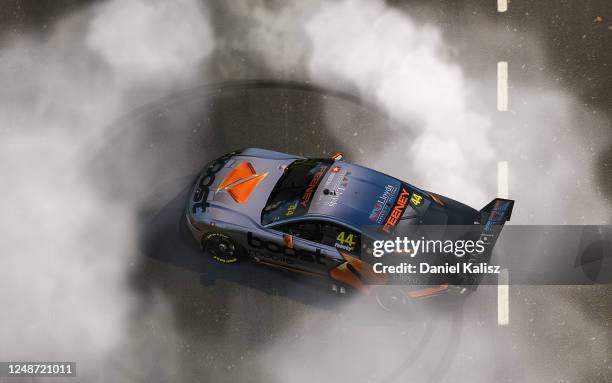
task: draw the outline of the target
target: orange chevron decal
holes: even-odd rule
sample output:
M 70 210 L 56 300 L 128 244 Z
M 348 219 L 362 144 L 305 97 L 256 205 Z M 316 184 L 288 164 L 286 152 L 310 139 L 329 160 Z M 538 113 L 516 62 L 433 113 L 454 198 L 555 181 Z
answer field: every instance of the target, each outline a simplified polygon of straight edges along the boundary
M 256 173 L 251 163 L 247 162 L 242 162 L 237 165 L 231 171 L 222 182 L 217 190 L 226 189 L 230 185 L 237 182 L 245 179 L 251 176 L 256 175 Z
M 233 168 L 231 172 L 224 178 L 217 191 L 226 190 L 235 201 L 241 204 L 245 203 L 261 181 L 266 177 L 268 173 L 260 175 L 257 174 L 251 163 L 247 162 L 241 162 Z
M 257 175 L 256 176 L 239 183 L 226 189 L 235 201 L 242 204 L 246 202 L 251 194 L 267 174 Z

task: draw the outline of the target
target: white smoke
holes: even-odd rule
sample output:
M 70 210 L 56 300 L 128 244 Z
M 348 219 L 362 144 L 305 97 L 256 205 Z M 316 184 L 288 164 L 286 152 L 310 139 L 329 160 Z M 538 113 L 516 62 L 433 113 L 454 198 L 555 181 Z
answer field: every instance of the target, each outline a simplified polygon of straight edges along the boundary
M 501 42 L 505 38 L 487 21 L 462 29 L 471 46 L 491 49 L 489 56 L 510 61 L 510 112 L 501 114 L 495 110 L 495 61 L 477 62 L 480 57 L 458 52 L 465 45 L 453 46 L 443 36 L 439 28 L 413 19 L 410 14 L 387 5 L 382 1 L 345 0 L 333 2 L 292 2 L 277 10 L 252 1 L 237 12 L 254 25 L 249 32 L 259 43 L 249 42 L 243 49 L 255 50 L 277 74 L 337 89 L 357 91 L 363 100 L 377 104 L 396 123 L 392 129 L 375 129 L 375 134 L 387 134 L 381 139 L 353 125 L 355 119 L 336 106 L 328 110 L 328 124 L 338 140 L 352 152 L 350 160 L 377 168 L 423 188 L 437 192 L 479 208 L 496 197 L 497 161 L 510 161 L 510 197 L 517 200 L 512 223 L 535 224 L 599 224 L 609 222 L 610 206 L 600 192 L 593 174 L 599 152 L 606 143 L 588 147 L 586 135 L 610 123 L 605 118 L 594 116 L 583 107 L 578 99 L 552 82 L 539 70 L 519 83 L 513 75 L 525 67 L 541 67 L 546 58 L 536 39 L 521 42 L 530 54 L 527 62 L 518 62 L 507 56 Z M 424 322 L 381 323 L 366 325 L 356 323 L 364 312 L 352 312 L 351 303 L 336 315 L 312 309 L 260 354 L 260 366 L 272 366 L 276 382 L 297 382 L 318 380 L 361 381 L 381 381 L 389 371 L 407 364 L 402 374 L 389 381 L 492 381 L 501 374 L 509 379 L 536 376 L 547 382 L 563 378 L 573 382 L 587 376 L 592 364 L 588 361 L 549 374 L 536 364 L 530 362 L 528 371 L 515 371 L 511 364 L 492 368 L 501 360 L 509 364 L 523 357 L 517 349 L 499 350 L 482 331 L 496 331 L 496 323 L 483 323 L 479 311 L 496 308 L 487 298 L 495 295 L 494 287 L 484 286 L 470 300 L 462 314 L 469 315 L 458 328 L 450 329 L 456 319 L 446 314 L 414 311 Z M 554 360 L 557 345 L 533 345 L 532 333 L 524 330 L 525 308 L 516 303 L 511 314 L 514 328 L 521 328 L 514 347 L 536 347 L 543 360 Z M 536 297 L 543 292 L 543 302 L 579 312 L 586 308 L 578 307 L 553 288 L 534 288 L 523 290 Z M 593 339 L 606 338 L 606 330 L 592 325 L 584 315 L 567 315 L 567 326 L 581 334 L 593 334 Z M 413 355 L 411 346 L 421 339 L 426 325 L 438 322 L 445 331 L 435 333 L 426 347 Z M 449 363 L 436 364 L 443 351 L 454 347 L 460 350 Z M 588 345 L 583 349 L 591 355 L 609 354 L 610 344 L 603 341 L 592 354 Z M 538 316 L 540 321 L 554 321 L 545 308 Z M 412 364 L 406 359 L 412 355 L 419 361 Z M 562 336 L 559 345 L 572 341 Z
M 287 65 L 295 67 L 303 66 L 311 81 L 333 88 L 352 91 L 356 89 L 363 99 L 379 106 L 390 118 L 403 124 L 404 129 L 388 133 L 385 146 L 374 151 L 360 142 L 361 138 L 354 138 L 350 127 L 336 131 L 337 138 L 348 145 L 364 147 L 364 156 L 351 159 L 385 171 L 408 180 L 417 185 L 469 202 L 482 203 L 488 194 L 482 184 L 483 168 L 475 165 L 493 161 L 493 150 L 488 143 L 488 132 L 491 126 L 491 120 L 471 108 L 468 102 L 473 91 L 460 66 L 450 58 L 451 53 L 437 28 L 429 25 L 417 25 L 411 18 L 379 1 L 348 0 L 337 2 L 323 2 L 308 6 L 295 2 L 275 13 L 261 6 L 251 6 L 255 26 L 249 36 L 255 36 L 259 44 L 249 44 L 253 49 L 262 51 L 268 65 L 276 69 L 277 73 L 288 73 Z M 342 116 L 329 116 L 332 128 Z
M 427 188 L 452 195 L 461 200 L 472 202 L 486 200 L 486 194 L 481 181 L 483 177 L 482 167 L 473 165 L 490 162 L 494 155 L 486 137 L 492 121 L 472 110 L 468 104 L 471 90 L 458 64 L 448 59 L 449 51 L 436 27 L 416 25 L 412 19 L 378 1 L 346 1 L 326 5 L 305 25 L 312 43 L 312 54 L 308 70 L 321 83 L 330 83 L 339 79 L 355 84 L 364 97 L 382 106 L 392 119 L 418 126 L 417 134 L 406 137 L 407 131 L 392 132 L 396 146 L 381 149 L 374 166 L 390 169 L 399 176 L 427 183 Z M 338 15 L 345 15 L 339 20 L 335 20 Z
M 329 124 L 337 139 L 353 150 L 351 160 L 379 169 L 422 188 L 443 194 L 479 209 L 496 196 L 497 161 L 510 161 L 510 197 L 518 200 L 513 222 L 548 224 L 596 224 L 609 222 L 610 207 L 597 185 L 594 174 L 598 154 L 607 142 L 601 139 L 599 147 L 586 147 L 585 138 L 610 122 L 586 110 L 577 99 L 546 77 L 546 73 L 538 70 L 532 76 L 521 76 L 525 82 L 518 83 L 514 74 L 526 68 L 543 67 L 546 57 L 536 38 L 520 42 L 528 54 L 526 61 L 511 61 L 503 47 L 506 36 L 487 21 L 463 28 L 462 37 L 455 45 L 446 40 L 438 27 L 414 19 L 406 11 L 387 6 L 384 1 L 344 0 L 314 4 L 290 3 L 276 12 L 256 2 L 241 14 L 251 14 L 254 26 L 248 36 L 255 36 L 259 44 L 249 43 L 249 47 L 267 58 L 267 64 L 278 72 L 295 79 L 297 70 L 288 71 L 287 62 L 294 67 L 303 67 L 309 81 L 332 88 L 357 91 L 364 100 L 375 104 L 397 123 L 394 129 L 377 130 L 384 138 L 361 134 L 352 126 L 352 118 L 336 110 L 329 110 Z M 490 50 L 487 56 L 510 61 L 510 112 L 502 113 L 495 111 L 495 61 L 479 60 L 479 46 Z M 562 198 L 534 198 L 532 189 L 525 185 L 537 185 L 539 195 L 556 195 Z M 375 141 L 382 141 L 382 146 L 376 146 Z
M 100 54 L 115 73 L 121 75 L 116 80 L 134 82 L 140 80 L 145 83 L 184 80 L 190 77 L 191 73 L 214 48 L 212 32 L 208 23 L 202 16 L 202 7 L 197 1 L 185 0 L 169 2 L 159 0 L 155 1 L 127 0 L 125 1 L 112 1 L 104 4 L 99 8 L 90 24 L 86 42 L 91 49 Z
M 194 83 L 212 50 L 221 46 L 229 59 L 219 71 L 227 79 L 235 79 L 233 51 L 253 53 L 265 61 L 269 73 L 358 92 L 364 100 L 374 102 L 399 124 L 382 139 L 382 145 L 371 151 L 368 135 L 350 126 L 351 117 L 330 109 L 329 122 L 340 141 L 356 149 L 351 160 L 382 170 L 416 185 L 480 207 L 495 195 L 495 162 L 510 159 L 511 196 L 517 199 L 516 217 L 523 222 L 599 222 L 610 217 L 595 191 L 590 169 L 594 158 L 571 150 L 581 140 L 557 136 L 552 132 L 594 122 L 564 90 L 556 88 L 542 96 L 527 84 L 512 84 L 511 105 L 514 111 L 499 118 L 485 97 L 496 84 L 472 76 L 437 27 L 421 23 L 379 1 L 293 2 L 271 7 L 268 2 L 236 1 L 226 8 L 235 18 L 233 28 L 213 37 L 206 11 L 196 0 L 165 1 L 111 0 L 65 17 L 44 37 L 24 36 L 3 46 L 0 55 L 0 171 L 3 187 L 0 200 L 0 279 L 5 287 L 0 295 L 2 318 L 0 359 L 75 359 L 90 367 L 119 349 L 125 351 L 122 339 L 150 335 L 144 328 L 128 335 L 128 320 L 135 297 L 126 283 L 135 246 L 134 207 L 130 200 L 111 199 L 90 184 L 85 160 L 90 158 L 91 143 L 106 140 L 109 124 L 132 108 Z M 429 324 L 377 322 L 363 326 L 359 321 L 362 312 L 351 305 L 337 313 L 321 310 L 276 297 L 266 302 L 275 307 L 279 317 L 294 313 L 285 332 L 265 338 L 273 340 L 256 356 L 257 366 L 279 382 L 371 378 L 369 364 L 377 361 L 388 367 L 403 365 Z M 147 311 L 161 336 L 153 347 L 144 347 L 136 339 L 133 354 L 142 353 L 164 374 L 157 379 L 169 380 L 180 362 L 174 352 L 186 343 L 199 344 L 222 365 L 225 356 L 215 354 L 215 346 L 224 346 L 231 360 L 237 344 L 247 347 L 259 342 L 259 334 L 242 340 L 243 332 L 207 345 L 208 339 L 179 339 L 163 298 L 154 293 Z M 463 357 L 452 371 L 461 378 L 478 373 L 490 349 L 481 336 L 477 317 L 461 328 Z M 446 336 L 455 337 L 453 317 L 434 315 L 440 330 L 417 365 L 401 378 L 413 378 L 435 369 L 439 350 L 450 345 Z M 257 321 L 277 320 L 252 307 L 265 297 L 224 289 L 225 294 L 252 302 L 225 315 L 236 328 L 248 323 L 255 332 L 269 328 Z M 475 44 L 488 44 L 492 35 L 485 24 L 474 37 Z M 579 332 L 586 318 L 579 317 L 571 325 Z M 242 76 L 254 76 L 262 68 L 248 68 Z M 605 337 L 605 330 L 596 329 L 592 336 Z M 541 198 L 562 191 L 563 198 Z M 558 150 L 541 150 L 553 141 Z M 111 174 L 94 174 L 100 180 L 110 179 Z M 215 371 L 222 380 L 228 370 Z M 605 345 L 595 351 L 608 355 Z M 481 77 L 490 78 L 491 73 L 483 70 Z M 579 199 L 579 206 L 565 206 Z M 196 354 L 193 366 L 202 362 Z
M 157 98 L 181 87 L 198 76 L 199 66 L 214 46 L 206 12 L 195 0 L 182 0 L 173 2 L 137 0 L 112 0 L 69 15 L 58 21 L 45 36 L 24 36 L 6 43 L 0 52 L 0 172 L 2 179 L 0 229 L 0 279 L 4 287 L 1 293 L 0 360 L 76 360 L 92 368 L 126 337 L 127 320 L 135 299 L 126 279 L 134 259 L 136 245 L 135 208 L 129 200 L 112 199 L 95 188 L 91 180 L 112 182 L 112 174 L 92 174 L 88 172 L 93 142 L 104 142 L 114 121 L 147 99 Z

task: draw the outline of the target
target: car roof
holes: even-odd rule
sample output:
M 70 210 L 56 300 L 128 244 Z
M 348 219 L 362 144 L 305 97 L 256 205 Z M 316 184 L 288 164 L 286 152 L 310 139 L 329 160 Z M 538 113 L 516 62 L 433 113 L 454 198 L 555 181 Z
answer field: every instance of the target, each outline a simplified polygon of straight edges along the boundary
M 318 219 L 324 217 L 359 228 L 363 226 L 372 226 L 377 224 L 372 215 L 376 204 L 388 189 L 399 189 L 401 182 L 393 177 L 369 168 L 341 161 L 336 161 L 319 185 L 309 209 L 302 219 Z

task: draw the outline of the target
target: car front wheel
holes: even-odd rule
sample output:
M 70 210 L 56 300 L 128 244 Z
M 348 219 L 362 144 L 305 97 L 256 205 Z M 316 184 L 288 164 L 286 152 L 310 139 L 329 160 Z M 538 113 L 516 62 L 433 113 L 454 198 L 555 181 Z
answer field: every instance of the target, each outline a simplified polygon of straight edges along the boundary
M 203 249 L 209 253 L 213 259 L 221 263 L 235 263 L 239 261 L 244 253 L 242 247 L 238 244 L 229 236 L 225 234 L 213 232 L 214 233 L 207 233 L 202 239 Z

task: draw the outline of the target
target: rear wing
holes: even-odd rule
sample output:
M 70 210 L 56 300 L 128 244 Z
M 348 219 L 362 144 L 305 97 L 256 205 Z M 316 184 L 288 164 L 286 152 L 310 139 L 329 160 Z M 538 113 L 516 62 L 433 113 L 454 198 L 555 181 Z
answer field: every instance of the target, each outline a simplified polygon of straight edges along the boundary
M 503 225 L 506 221 L 510 221 L 511 216 L 514 204 L 514 200 L 496 198 L 480 210 L 481 214 L 481 223 L 485 225 Z
M 481 211 L 481 229 L 480 238 L 485 244 L 484 259 L 479 259 L 476 261 L 482 261 L 487 262 L 490 260 L 494 246 L 500 234 L 505 223 L 510 220 L 514 204 L 514 200 L 496 198 L 484 207 Z
M 492 256 L 494 246 L 502 230 L 505 223 L 510 220 L 514 204 L 514 200 L 496 198 L 480 210 L 481 215 L 479 240 L 484 241 L 484 251 L 481 253 L 474 253 L 464 259 L 464 262 L 473 263 L 489 262 Z M 475 290 L 485 275 L 483 274 L 463 274 L 452 284 L 461 285 L 470 289 Z

